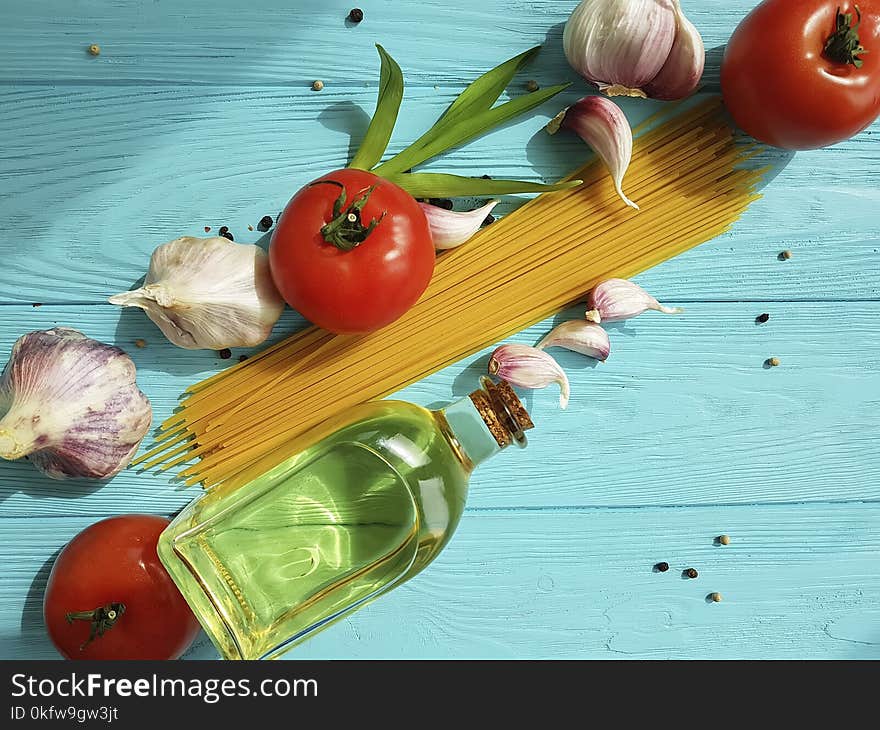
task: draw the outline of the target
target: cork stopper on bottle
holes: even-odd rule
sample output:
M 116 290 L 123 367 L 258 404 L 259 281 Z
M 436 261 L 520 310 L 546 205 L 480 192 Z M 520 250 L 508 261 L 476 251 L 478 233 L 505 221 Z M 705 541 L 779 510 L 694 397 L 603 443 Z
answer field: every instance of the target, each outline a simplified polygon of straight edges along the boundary
M 521 448 L 526 445 L 525 431 L 535 426 L 524 406 L 510 385 L 505 381 L 495 382 L 484 375 L 481 379 L 482 389 L 469 394 L 471 399 L 499 446 L 503 449 L 515 441 Z

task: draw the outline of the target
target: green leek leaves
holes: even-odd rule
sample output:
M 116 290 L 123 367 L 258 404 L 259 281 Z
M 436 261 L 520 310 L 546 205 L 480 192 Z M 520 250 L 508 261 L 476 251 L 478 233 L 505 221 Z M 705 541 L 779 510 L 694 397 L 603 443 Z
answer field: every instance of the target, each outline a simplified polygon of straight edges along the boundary
M 403 78 L 399 67 L 381 46 L 377 45 L 381 60 L 381 75 L 377 107 L 361 146 L 349 166 L 369 170 L 396 183 L 416 197 L 451 197 L 467 195 L 495 195 L 558 190 L 578 186 L 579 180 L 548 185 L 523 181 L 471 178 L 435 173 L 404 173 L 409 169 L 487 132 L 535 108 L 564 90 L 568 84 L 554 86 L 514 98 L 497 106 L 493 106 L 518 70 L 536 55 L 541 47 L 535 47 L 503 63 L 479 77 L 464 90 L 430 129 L 405 149 L 380 164 L 397 118 L 403 91 Z

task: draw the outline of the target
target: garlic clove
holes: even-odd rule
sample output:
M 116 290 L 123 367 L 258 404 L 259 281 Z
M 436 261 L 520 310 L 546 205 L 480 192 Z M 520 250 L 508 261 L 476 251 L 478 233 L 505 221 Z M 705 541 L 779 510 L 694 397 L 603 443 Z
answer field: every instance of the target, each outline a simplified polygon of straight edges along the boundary
M 628 121 L 619 106 L 609 99 L 601 96 L 590 96 L 582 99 L 558 114 L 547 126 L 548 133 L 554 134 L 561 128 L 575 132 L 592 148 L 608 169 L 612 177 L 616 191 L 625 204 L 637 210 L 639 206 L 625 195 L 622 189 L 622 182 L 631 160 L 633 144 L 632 131 Z
M 604 362 L 610 354 L 610 342 L 607 332 L 597 324 L 582 320 L 571 320 L 558 325 L 540 341 L 536 348 L 540 350 L 550 347 L 562 347 Z
M 570 65 L 580 74 L 609 95 L 646 96 L 643 87 L 653 80 L 662 69 L 672 49 L 676 30 L 674 8 L 671 0 L 583 0 L 572 13 L 563 31 L 563 50 Z
M 221 349 L 235 347 L 249 347 L 264 342 L 285 306 L 273 283 L 267 254 L 257 246 L 235 243 L 223 237 L 207 238 L 183 237 L 159 246 L 153 253 L 143 287 L 110 297 L 108 301 L 113 304 L 138 307 L 144 310 L 172 343 L 187 349 Z
M 480 229 L 486 218 L 498 203 L 498 200 L 492 200 L 484 205 L 471 211 L 461 212 L 453 211 L 425 203 L 419 203 L 427 218 L 435 249 L 442 250 L 454 248 L 466 242 Z
M 590 293 L 588 299 L 588 309 L 585 315 L 586 320 L 594 323 L 625 320 L 636 316 L 648 310 L 654 310 L 669 314 L 682 313 L 683 309 L 676 307 L 672 308 L 662 305 L 642 288 L 632 282 L 622 279 L 609 279 L 597 285 Z
M 96 341 L 71 328 L 56 328 L 28 333 L 17 340 L 0 380 L 0 457 L 10 460 L 28 456 L 35 467 L 53 478 L 80 477 L 109 478 L 127 466 L 150 426 L 152 414 L 150 402 L 137 386 L 135 364 L 121 349 Z
M 516 386 L 532 389 L 540 389 L 557 382 L 560 388 L 560 408 L 566 408 L 570 395 L 570 385 L 566 374 L 554 359 L 542 350 L 522 344 L 509 344 L 498 347 L 491 356 L 488 367 L 489 374 L 496 375 Z
M 695 91 L 702 77 L 705 63 L 705 48 L 700 33 L 682 11 L 679 0 L 673 0 L 675 5 L 676 33 L 674 42 L 664 66 L 653 80 L 645 86 L 645 91 L 650 98 L 662 100 L 677 100 L 688 96 Z

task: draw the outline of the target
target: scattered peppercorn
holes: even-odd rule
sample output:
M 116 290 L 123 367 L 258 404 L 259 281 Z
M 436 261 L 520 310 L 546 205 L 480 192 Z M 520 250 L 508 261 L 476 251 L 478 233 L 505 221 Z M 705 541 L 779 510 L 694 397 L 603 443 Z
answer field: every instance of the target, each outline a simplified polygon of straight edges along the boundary
M 219 228 L 219 232 L 221 235 L 229 231 L 229 229 L 228 227 L 224 225 Z
M 320 92 L 324 87 L 324 85 L 323 81 L 319 80 L 315 80 L 312 84 L 312 90 Z
M 725 534 L 726 535 L 722 535 L 717 538 L 719 544 L 726 546 L 730 544 L 730 538 L 729 536 Z
M 249 225 L 248 224 L 248 229 L 249 231 L 253 231 L 254 230 L 253 226 Z
M 219 235 L 228 239 L 234 242 L 234 237 L 230 232 L 227 226 L 221 226 L 218 231 Z
M 708 599 L 712 601 L 713 602 L 721 602 L 722 598 L 721 594 L 717 592 L 713 592 L 708 595 Z
M 364 17 L 364 13 L 362 9 L 358 8 L 354 8 L 350 10 L 348 16 L 348 20 L 354 23 L 360 23 Z
M 232 354 L 230 348 L 224 348 L 219 350 L 217 354 L 222 359 L 229 359 Z
M 790 250 L 786 250 L 782 252 L 779 255 L 780 260 L 787 260 L 791 259 L 793 255 L 791 251 Z
M 775 357 L 770 357 L 766 362 L 766 364 L 770 367 L 776 367 L 780 365 L 780 361 L 779 358 Z
M 690 579 L 694 579 L 698 577 L 698 571 L 693 568 L 689 568 L 683 571 L 684 576 Z
M 540 88 L 538 82 L 533 79 L 526 82 L 526 90 L 529 92 L 535 92 Z
M 756 322 L 760 324 L 766 323 L 770 319 L 770 315 L 767 313 L 763 313 L 756 317 Z
M 96 44 L 91 44 L 88 49 L 89 54 L 93 56 L 97 56 L 100 54 L 101 50 L 100 46 Z
M 40 303 L 33 303 L 32 306 L 34 308 L 38 308 L 42 306 L 42 304 Z
M 146 340 L 142 339 L 143 338 L 139 338 L 134 340 L 134 343 L 136 347 L 140 348 L 144 348 L 147 344 Z
M 488 214 L 481 224 L 481 227 L 483 227 L 491 224 L 495 222 L 496 218 L 491 214 Z
M 669 566 L 668 562 L 663 561 L 658 563 L 654 566 L 657 571 L 662 572 L 667 572 L 670 566 Z
M 246 355 L 240 355 L 239 358 L 239 362 L 245 362 L 248 358 L 248 356 Z
M 259 231 L 267 231 L 273 227 L 274 222 L 271 216 L 265 215 L 260 220 L 257 227 Z
M 211 231 L 211 227 L 210 226 L 206 226 L 205 225 L 204 230 L 206 233 Z
M 452 210 L 454 206 L 453 201 L 449 199 L 443 199 L 431 198 L 427 200 L 429 204 L 442 208 L 446 210 Z

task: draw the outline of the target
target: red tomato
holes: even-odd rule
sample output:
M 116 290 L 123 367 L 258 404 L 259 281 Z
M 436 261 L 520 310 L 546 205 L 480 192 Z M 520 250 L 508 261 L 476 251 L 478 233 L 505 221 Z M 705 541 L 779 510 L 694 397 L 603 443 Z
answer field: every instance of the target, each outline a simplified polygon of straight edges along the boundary
M 376 330 L 396 320 L 415 303 L 427 287 L 433 272 L 435 254 L 427 219 L 414 198 L 401 188 L 369 172 L 347 168 L 326 175 L 304 187 L 289 202 L 276 226 L 269 250 L 271 270 L 277 288 L 290 305 L 315 324 L 336 333 L 363 333 Z
M 880 0 L 861 0 L 855 3 L 844 0 L 765 0 L 743 20 L 728 43 L 721 68 L 721 82 L 724 101 L 737 124 L 753 137 L 775 146 L 791 149 L 812 149 L 840 142 L 865 129 L 880 113 Z M 861 10 L 861 20 L 857 28 L 858 39 L 866 52 L 853 54 L 861 63 L 861 67 L 847 61 L 846 40 L 842 35 L 837 38 L 838 49 L 826 50 L 826 44 L 837 28 L 839 7 L 842 14 L 852 14 L 852 26 L 859 22 L 855 4 Z
M 60 653 L 68 659 L 176 659 L 189 647 L 199 631 L 199 623 L 158 558 L 156 547 L 159 536 L 169 523 L 165 518 L 147 515 L 126 515 L 103 520 L 83 530 L 61 551 L 52 568 L 44 599 L 44 617 L 50 638 Z

